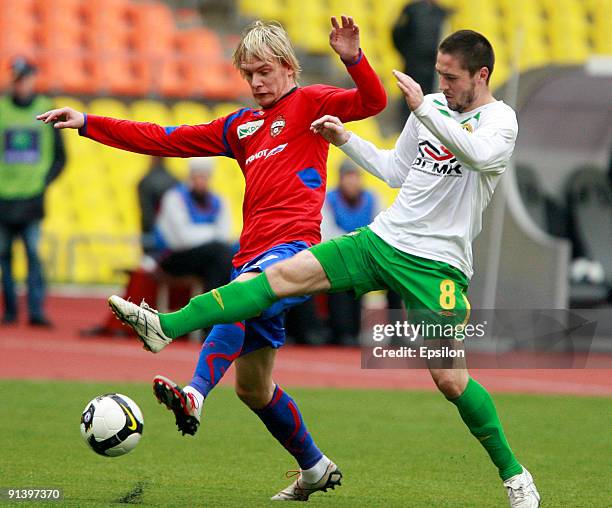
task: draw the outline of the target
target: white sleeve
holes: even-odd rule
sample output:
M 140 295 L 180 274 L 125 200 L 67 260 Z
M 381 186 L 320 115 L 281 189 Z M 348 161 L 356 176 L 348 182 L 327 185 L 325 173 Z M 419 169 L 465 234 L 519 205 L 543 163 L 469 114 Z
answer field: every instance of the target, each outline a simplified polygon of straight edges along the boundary
M 502 172 L 513 152 L 518 130 L 518 125 L 514 114 L 487 115 L 473 134 L 464 129 L 454 120 L 440 113 L 430 101 L 425 100 L 413 113 L 456 157 L 468 167 L 477 171 L 490 172 Z
M 418 153 L 418 139 L 416 119 L 411 114 L 397 141 L 394 150 L 381 150 L 372 143 L 361 138 L 352 132 L 349 141 L 338 147 L 356 163 L 375 176 L 384 181 L 391 187 L 398 188 L 402 186 L 410 170 L 412 164 Z
M 322 209 L 322 214 L 321 231 L 322 241 L 326 241 L 330 239 L 338 237 L 346 233 L 346 231 L 342 230 L 337 224 L 335 220 L 334 214 L 327 200 L 326 200 Z

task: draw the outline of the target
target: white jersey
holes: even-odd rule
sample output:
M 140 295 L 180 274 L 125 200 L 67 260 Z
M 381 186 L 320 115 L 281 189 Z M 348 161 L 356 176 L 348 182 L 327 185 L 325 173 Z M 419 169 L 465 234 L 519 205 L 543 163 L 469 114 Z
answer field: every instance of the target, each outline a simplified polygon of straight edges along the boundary
M 443 94 L 432 94 L 411 114 L 393 150 L 381 150 L 353 133 L 341 149 L 358 164 L 393 187 L 402 187 L 391 207 L 376 216 L 370 228 L 386 242 L 401 251 L 425 258 L 445 262 L 459 269 L 470 279 L 473 274 L 472 242 L 482 229 L 482 213 L 490 201 L 494 190 L 512 154 L 518 130 L 515 111 L 501 101 L 495 101 L 468 112 L 458 113 L 449 109 Z

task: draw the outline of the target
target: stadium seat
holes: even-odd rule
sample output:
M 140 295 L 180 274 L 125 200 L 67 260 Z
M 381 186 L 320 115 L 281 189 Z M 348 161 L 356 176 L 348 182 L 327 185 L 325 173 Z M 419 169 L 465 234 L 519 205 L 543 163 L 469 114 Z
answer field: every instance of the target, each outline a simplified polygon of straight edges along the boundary
M 160 59 L 156 59 L 153 66 L 161 66 L 158 72 L 153 72 L 153 81 L 152 86 L 154 93 L 172 98 L 183 97 L 189 94 L 189 84 L 187 80 L 187 75 L 185 59 L 172 54 L 169 54 Z
M 208 107 L 204 104 L 192 101 L 178 101 L 171 107 L 174 118 L 173 125 L 195 125 L 208 122 L 213 119 L 212 113 Z
M 45 52 L 54 53 L 59 52 L 73 56 L 82 56 L 83 36 L 83 21 L 81 13 L 81 0 L 57 0 L 53 1 L 43 0 L 35 0 L 33 7 L 38 27 L 45 27 L 36 31 L 36 38 L 37 42 Z
M 585 0 L 585 7 L 592 21 L 588 28 L 593 48 L 595 53 L 605 55 L 612 55 L 612 0 Z
M 272 19 L 281 21 L 282 18 L 285 11 L 285 5 L 283 0 L 267 0 L 263 2 L 259 0 L 240 0 L 240 6 L 244 5 L 247 13 L 254 17 L 262 19 Z
M 287 16 L 285 22 L 288 33 L 295 39 L 299 38 L 300 44 L 312 53 L 319 53 L 324 54 L 329 51 L 329 40 L 328 36 L 330 29 L 330 24 L 328 16 L 329 11 L 321 0 L 312 0 L 308 2 L 304 2 L 300 0 L 287 0 L 286 10 Z M 304 30 L 304 25 L 308 26 L 309 30 Z
M 195 29 L 183 30 L 177 32 L 175 36 L 175 42 L 177 51 L 182 55 L 187 57 L 187 64 L 198 65 L 205 64 L 208 62 L 216 62 L 223 58 L 223 50 L 220 38 L 214 31 L 204 28 L 199 28 Z
M 110 98 L 96 98 L 90 102 L 86 111 L 92 114 L 100 116 L 105 116 L 122 119 L 131 119 L 129 110 L 124 103 L 116 99 Z
M 220 60 L 216 62 L 209 62 L 204 65 L 195 65 L 190 67 L 188 73 L 188 78 L 190 94 L 195 97 L 204 97 L 217 100 L 224 100 L 237 98 L 244 88 L 238 81 L 240 78 L 238 72 L 233 68 L 232 64 L 226 61 Z
M 30 10 L 22 9 L 11 10 L 6 6 L 7 2 L 1 2 L 4 7 L 0 15 L 0 54 L 7 62 L 15 56 L 20 55 L 31 57 L 35 55 L 38 48 L 36 42 L 36 22 L 34 17 Z
M 564 64 L 572 64 L 579 63 L 585 60 L 589 52 L 587 36 L 587 28 L 586 13 L 581 2 L 573 0 L 562 0 L 556 1 L 544 0 L 543 5 L 548 18 L 547 31 L 551 46 L 551 56 L 556 62 Z
M 90 63 L 93 68 L 93 73 L 95 81 L 99 86 L 102 92 L 112 95 L 125 95 L 134 97 L 147 95 L 150 89 L 150 77 L 149 68 L 146 62 L 137 59 L 123 54 L 102 52 L 93 54 Z
M 212 118 L 214 119 L 222 117 L 230 114 L 244 106 L 240 104 L 231 102 L 221 102 L 212 107 Z
M 96 54 L 105 53 L 124 53 L 128 47 L 131 30 L 129 14 L 129 0 L 88 0 L 82 4 L 84 27 L 84 38 L 89 50 Z
M 131 20 L 133 28 L 131 39 L 132 44 L 136 51 L 144 55 L 164 56 L 172 51 L 176 29 L 172 11 L 169 6 L 161 2 L 141 2 L 132 4 L 128 9 L 128 15 Z
M 53 100 L 55 107 L 63 107 L 65 106 L 70 107 L 78 111 L 84 112 L 87 108 L 84 102 L 74 97 L 68 96 L 56 96 Z
M 43 80 L 40 84 L 46 91 L 79 94 L 85 94 L 95 92 L 98 83 L 91 71 L 88 60 L 78 52 L 68 52 L 60 50 L 49 50 L 41 53 L 38 60 L 41 76 Z
M 173 118 L 169 110 L 163 103 L 158 101 L 141 99 L 132 102 L 130 106 L 131 113 L 130 118 L 137 121 L 155 123 L 164 127 L 173 125 Z

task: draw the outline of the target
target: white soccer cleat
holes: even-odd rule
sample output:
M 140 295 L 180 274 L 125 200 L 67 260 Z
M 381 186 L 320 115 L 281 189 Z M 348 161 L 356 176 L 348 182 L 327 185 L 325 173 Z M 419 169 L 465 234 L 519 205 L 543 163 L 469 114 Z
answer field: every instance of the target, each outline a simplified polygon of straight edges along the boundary
M 136 333 L 139 339 L 143 344 L 145 349 L 156 354 L 173 341 L 172 339 L 166 336 L 162 330 L 157 311 L 148 306 L 144 300 L 139 306 L 116 295 L 112 295 L 108 300 L 109 306 L 118 319 L 132 328 Z
M 536 508 L 540 506 L 540 496 L 532 477 L 528 470 L 523 467 L 522 473 L 516 475 L 503 482 L 506 488 L 507 488 L 510 505 L 511 508 Z
M 318 491 L 326 492 L 328 488 L 335 489 L 335 486 L 341 486 L 342 473 L 334 463 L 330 461 L 330 463 L 320 480 L 315 483 L 308 483 L 302 480 L 301 472 L 297 471 L 288 473 L 287 477 L 294 476 L 289 473 L 299 474 L 298 479 L 270 499 L 274 501 L 308 501 L 309 496 Z

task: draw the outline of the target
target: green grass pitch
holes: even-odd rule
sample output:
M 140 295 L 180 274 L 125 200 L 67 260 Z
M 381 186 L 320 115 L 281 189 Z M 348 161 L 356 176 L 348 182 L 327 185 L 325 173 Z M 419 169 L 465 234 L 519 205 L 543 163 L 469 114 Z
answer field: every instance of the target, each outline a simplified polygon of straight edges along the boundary
M 236 507 L 277 506 L 267 499 L 289 483 L 283 472 L 296 468 L 294 461 L 265 430 L 263 425 L 226 387 L 215 390 L 208 399 L 198 437 L 181 436 L 176 430 L 172 414 L 157 404 L 149 386 L 140 384 L 0 381 L 0 487 L 63 487 L 65 499 L 47 506 L 119 506 L 126 503 L 168 507 L 221 506 Z M 312 496 L 310 503 L 316 506 L 353 507 L 486 507 L 507 506 L 505 490 L 487 456 L 461 422 L 454 406 L 437 393 L 324 389 L 290 389 L 317 443 L 342 469 L 344 477 L 342 488 Z M 611 399 L 561 396 L 499 395 L 494 396 L 508 437 L 519 458 L 533 472 L 545 507 L 610 507 L 610 490 L 612 443 L 609 434 Z M 125 457 L 114 458 L 98 457 L 83 444 L 79 432 L 79 417 L 87 402 L 96 395 L 116 391 L 130 396 L 140 405 L 145 417 L 144 436 L 137 448 Z

